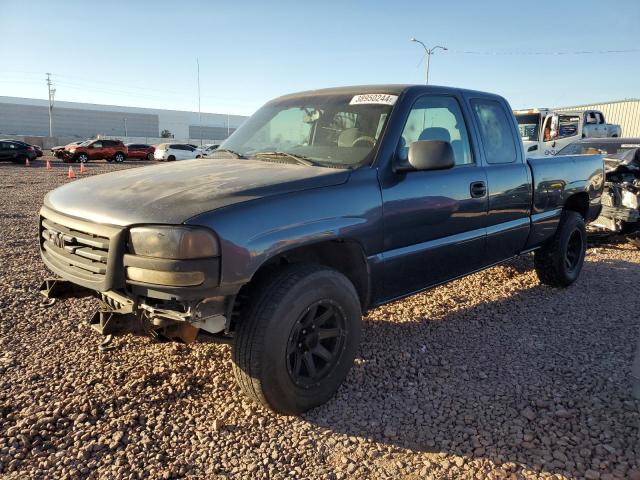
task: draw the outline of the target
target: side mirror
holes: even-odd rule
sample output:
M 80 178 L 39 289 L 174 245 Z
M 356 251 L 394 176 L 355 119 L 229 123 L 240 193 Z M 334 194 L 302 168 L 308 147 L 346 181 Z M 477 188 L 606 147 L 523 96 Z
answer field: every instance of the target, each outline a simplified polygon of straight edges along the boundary
M 411 143 L 408 153 L 408 165 L 400 166 L 399 170 L 414 170 L 421 171 L 450 169 L 455 166 L 454 154 L 450 143 L 446 141 L 434 140 L 423 140 Z

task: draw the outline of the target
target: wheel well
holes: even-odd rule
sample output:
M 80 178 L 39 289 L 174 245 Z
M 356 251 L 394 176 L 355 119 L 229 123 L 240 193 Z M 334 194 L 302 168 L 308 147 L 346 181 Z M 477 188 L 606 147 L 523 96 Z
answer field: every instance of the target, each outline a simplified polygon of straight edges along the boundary
M 368 266 L 365 254 L 359 243 L 348 240 L 331 240 L 298 247 L 279 254 L 269 260 L 258 269 L 252 278 L 259 278 L 261 273 L 266 270 L 283 265 L 295 263 L 310 263 L 322 265 L 336 270 L 346 276 L 353 284 L 358 294 L 362 310 L 366 311 L 369 299 L 369 275 Z
M 581 192 L 571 195 L 566 201 L 564 207 L 565 210 L 569 210 L 577 212 L 586 220 L 588 216 L 589 210 L 589 195 L 585 192 Z

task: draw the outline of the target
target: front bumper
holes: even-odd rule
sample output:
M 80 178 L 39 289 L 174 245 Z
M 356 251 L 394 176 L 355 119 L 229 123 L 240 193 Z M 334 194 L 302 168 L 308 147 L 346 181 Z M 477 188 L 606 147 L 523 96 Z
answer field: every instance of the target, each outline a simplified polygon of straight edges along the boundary
M 220 257 L 194 260 L 173 260 L 138 256 L 126 253 L 127 228 L 100 224 L 65 216 L 47 207 L 42 207 L 40 214 L 40 252 L 45 265 L 53 272 L 60 277 L 82 287 L 101 293 L 112 291 L 121 292 L 133 298 L 147 298 L 160 300 L 195 301 L 216 296 L 216 291 L 220 282 Z M 204 282 L 196 286 L 168 286 L 128 280 L 125 273 L 127 267 L 157 272 L 177 273 L 199 271 L 204 273 Z

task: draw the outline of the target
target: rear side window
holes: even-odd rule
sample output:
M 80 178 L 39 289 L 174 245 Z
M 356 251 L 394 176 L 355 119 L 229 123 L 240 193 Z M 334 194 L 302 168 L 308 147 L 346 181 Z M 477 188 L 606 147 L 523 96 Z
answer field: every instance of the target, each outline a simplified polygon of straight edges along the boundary
M 478 123 L 482 140 L 484 153 L 489 164 L 497 164 L 512 163 L 516 161 L 517 157 L 517 152 L 515 143 L 512 132 L 512 124 L 506 114 L 504 109 L 500 103 L 496 101 L 484 99 L 477 99 L 472 101 L 473 110 Z

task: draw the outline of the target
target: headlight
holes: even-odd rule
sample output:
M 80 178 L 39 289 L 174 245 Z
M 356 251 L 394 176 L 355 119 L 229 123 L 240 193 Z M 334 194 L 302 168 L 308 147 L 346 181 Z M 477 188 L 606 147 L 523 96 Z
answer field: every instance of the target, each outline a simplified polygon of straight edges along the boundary
M 217 238 L 212 232 L 204 228 L 176 226 L 146 226 L 132 228 L 129 233 L 129 246 L 132 254 L 144 256 L 178 260 L 204 258 L 217 256 L 219 251 Z
M 76 149 L 69 149 L 70 154 L 71 153 L 75 153 Z

